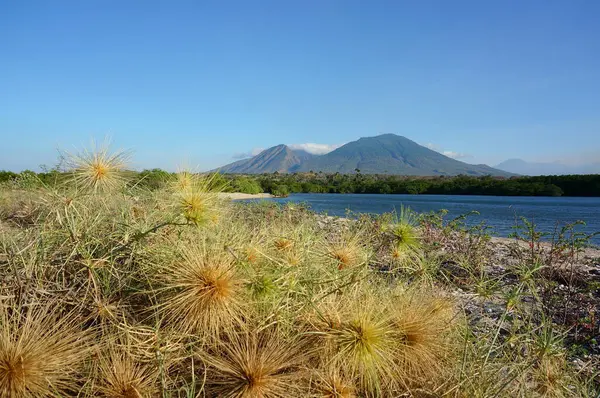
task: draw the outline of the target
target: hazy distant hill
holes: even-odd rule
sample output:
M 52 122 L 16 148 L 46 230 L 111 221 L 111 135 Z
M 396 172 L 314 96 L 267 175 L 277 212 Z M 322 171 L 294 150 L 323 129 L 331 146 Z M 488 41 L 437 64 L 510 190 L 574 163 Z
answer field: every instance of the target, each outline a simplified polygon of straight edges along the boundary
M 509 159 L 495 166 L 498 169 L 518 174 L 535 176 L 538 175 L 554 175 L 577 174 L 600 174 L 600 163 L 579 165 L 567 165 L 559 163 L 540 163 L 528 162 L 521 159 Z
M 354 173 L 356 169 L 365 174 L 387 174 L 425 176 L 466 174 L 467 175 L 484 175 L 507 176 L 512 174 L 505 171 L 492 168 L 486 165 L 472 165 L 453 159 L 420 145 L 413 141 L 404 137 L 392 134 L 386 134 L 378 136 L 362 138 L 344 145 L 329 153 L 322 155 L 311 155 L 303 151 L 294 151 L 282 144 L 266 150 L 252 158 L 236 162 L 219 168 L 222 173 L 246 173 L 250 174 L 274 172 L 319 171 L 330 173 Z

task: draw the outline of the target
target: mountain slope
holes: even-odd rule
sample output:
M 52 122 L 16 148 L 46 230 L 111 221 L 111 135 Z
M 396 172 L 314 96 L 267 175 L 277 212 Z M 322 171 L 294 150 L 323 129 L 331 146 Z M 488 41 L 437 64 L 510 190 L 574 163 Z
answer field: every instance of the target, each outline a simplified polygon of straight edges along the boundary
M 394 174 L 420 176 L 451 175 L 465 174 L 470 175 L 487 175 L 506 176 L 511 174 L 504 171 L 498 170 L 485 165 L 471 165 L 448 157 L 414 142 L 404 137 L 391 134 L 385 134 L 380 136 L 363 138 L 345 145 L 325 155 L 314 157 L 300 166 L 299 171 L 306 171 L 310 170 L 328 172 L 353 173 L 357 168 L 362 173 Z
M 362 138 L 344 145 L 329 153 L 322 155 L 312 155 L 304 151 L 295 151 L 284 145 L 275 146 L 264 151 L 252 158 L 241 160 L 219 168 L 218 171 L 225 173 L 235 173 L 256 174 L 260 173 L 308 171 L 331 173 L 354 173 L 356 169 L 365 174 L 390 174 L 419 176 L 454 175 L 463 174 L 476 176 L 481 175 L 508 176 L 513 174 L 484 165 L 471 165 L 448 157 L 418 144 L 404 137 L 391 134 L 385 134 L 379 136 Z
M 312 158 L 312 155 L 304 151 L 295 151 L 284 145 L 279 145 L 266 149 L 254 157 L 247 159 L 243 159 L 233 163 L 218 168 L 217 171 L 224 173 L 254 174 L 263 173 L 271 173 L 276 171 L 282 173 L 292 172 L 299 168 L 300 164 Z

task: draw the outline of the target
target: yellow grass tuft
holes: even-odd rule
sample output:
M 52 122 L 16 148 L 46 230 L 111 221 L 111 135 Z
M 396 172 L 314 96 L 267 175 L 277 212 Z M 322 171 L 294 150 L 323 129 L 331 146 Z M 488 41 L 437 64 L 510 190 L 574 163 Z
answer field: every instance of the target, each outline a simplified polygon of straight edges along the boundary
M 197 178 L 194 173 L 186 170 L 182 170 L 175 174 L 175 179 L 171 185 L 173 191 L 178 192 L 185 191 L 191 189 L 196 183 Z
M 89 354 L 90 336 L 81 330 L 74 314 L 61 315 L 52 305 L 29 307 L 25 309 L 15 306 L 0 309 L 0 398 L 32 398 L 53 396 L 57 393 L 67 395 L 74 394 L 79 388 L 78 370 Z
M 355 266 L 360 262 L 356 247 L 352 246 L 334 245 L 329 248 L 329 256 L 336 262 L 338 269 L 342 269 L 351 268 Z
M 394 237 L 396 242 L 396 246 L 399 250 L 403 250 L 410 249 L 414 250 L 418 249 L 421 245 L 421 237 L 419 232 L 415 226 L 402 222 L 391 227 L 391 231 Z
M 567 397 L 573 393 L 569 389 L 569 384 L 572 384 L 574 380 L 571 380 L 568 372 L 568 363 L 563 354 L 556 354 L 552 355 L 546 355 L 542 356 L 537 365 L 533 370 L 533 374 L 535 383 L 535 390 L 543 397 Z
M 180 214 L 184 217 L 187 222 L 197 225 L 202 225 L 208 223 L 215 223 L 219 220 L 221 211 L 218 197 L 219 187 L 215 187 L 214 179 L 216 175 L 210 176 L 205 176 L 185 171 L 177 174 L 176 179 L 172 187 L 176 206 Z
M 440 376 L 440 371 L 443 367 L 445 358 L 450 355 L 454 347 L 451 333 L 455 330 L 454 313 L 453 303 L 448 298 L 442 297 L 426 290 L 422 291 L 412 290 L 401 294 L 393 299 L 396 303 L 392 320 L 395 334 L 399 335 L 399 362 L 402 368 L 402 376 L 406 378 L 407 382 L 420 382 Z
M 316 377 L 313 377 L 312 384 L 313 384 L 312 389 L 315 397 L 324 398 L 357 398 L 356 389 L 351 382 L 342 377 L 335 368 L 327 371 L 321 374 L 317 373 Z
M 352 233 L 346 233 L 341 236 L 333 238 L 331 241 L 325 242 L 324 253 L 326 258 L 332 260 L 334 265 L 340 270 L 344 269 L 353 268 L 365 263 L 367 255 L 364 245 L 361 241 L 361 235 L 357 232 Z
M 236 272 L 234 265 L 234 260 L 227 252 L 208 250 L 205 242 L 199 247 L 188 247 L 184 249 L 182 260 L 165 267 L 163 274 L 164 283 L 170 294 L 162 308 L 167 320 L 185 332 L 207 334 L 216 336 L 221 328 L 229 325 L 241 316 L 243 301 L 243 281 Z
M 102 191 L 112 191 L 121 187 L 125 184 L 124 172 L 128 163 L 130 153 L 121 151 L 110 153 L 108 142 L 98 146 L 93 142 L 91 151 L 86 149 L 76 154 L 66 154 L 67 166 L 71 173 L 72 181 L 77 187 L 95 192 Z
M 321 339 L 316 350 L 325 361 L 323 367 L 337 369 L 340 375 L 355 384 L 363 394 L 371 396 L 381 394 L 394 384 L 398 374 L 397 363 L 397 349 L 399 342 L 394 332 L 390 318 L 383 303 L 374 295 L 366 294 L 357 289 L 342 295 L 330 298 L 319 303 L 317 316 L 313 321 L 312 328 Z
M 111 342 L 105 347 L 103 347 L 97 362 L 97 391 L 103 396 L 111 398 L 138 398 L 155 396 L 156 390 L 155 383 L 157 379 L 157 371 L 148 365 L 141 362 L 133 356 L 130 348 L 125 345 L 119 345 L 115 342 Z
M 426 272 L 429 268 L 427 267 L 428 263 L 426 258 L 424 257 L 420 251 L 406 247 L 401 245 L 397 245 L 392 248 L 391 253 L 393 264 L 405 270 L 411 270 L 415 272 L 423 274 L 427 274 Z
M 408 250 L 418 250 L 422 245 L 422 237 L 418 227 L 418 222 L 416 216 L 409 208 L 402 206 L 400 213 L 395 215 L 392 221 L 385 229 L 391 234 L 394 239 L 395 247 L 401 252 Z
M 232 331 L 221 341 L 208 352 L 201 354 L 203 362 L 207 365 L 206 386 L 208 396 L 231 398 L 272 398 L 305 397 L 304 384 L 304 375 L 301 366 L 305 358 L 300 341 L 294 337 L 281 335 L 273 326 L 265 330 L 246 330 L 237 333 Z
M 276 249 L 280 251 L 287 251 L 291 250 L 294 246 L 294 242 L 292 240 L 285 238 L 281 237 L 283 238 L 279 238 L 275 239 L 274 243 L 273 243 Z
M 258 262 L 260 256 L 260 252 L 259 251 L 256 247 L 252 246 L 247 246 L 244 251 L 245 259 L 248 263 L 254 264 Z
M 95 299 L 92 316 L 102 322 L 107 322 L 117 320 L 121 316 L 122 312 L 118 302 L 104 299 Z

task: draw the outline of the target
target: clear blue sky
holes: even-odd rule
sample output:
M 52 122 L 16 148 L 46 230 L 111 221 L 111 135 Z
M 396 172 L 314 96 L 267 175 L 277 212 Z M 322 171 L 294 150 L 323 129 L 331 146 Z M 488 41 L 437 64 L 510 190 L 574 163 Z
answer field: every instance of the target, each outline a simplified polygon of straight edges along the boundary
M 0 1 L 0 169 L 35 169 L 40 164 L 54 164 L 56 148 L 71 149 L 89 144 L 91 138 L 110 136 L 115 147 L 134 150 L 135 167 L 161 167 L 172 169 L 183 163 L 205 169 L 230 162 L 234 154 L 284 143 L 338 144 L 381 133 L 396 133 L 439 149 L 471 155 L 464 161 L 494 163 L 515 157 L 531 160 L 600 159 L 600 1 L 549 1 L 382 1 L 350 0 L 156 1 L 104 0 Z

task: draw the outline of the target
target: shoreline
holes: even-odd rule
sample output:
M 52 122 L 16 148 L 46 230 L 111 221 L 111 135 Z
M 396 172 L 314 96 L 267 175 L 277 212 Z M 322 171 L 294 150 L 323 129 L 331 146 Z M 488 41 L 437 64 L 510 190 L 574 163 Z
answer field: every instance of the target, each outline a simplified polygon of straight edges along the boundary
M 262 199 L 273 198 L 274 196 L 268 193 L 252 194 L 243 193 L 235 192 L 222 192 L 218 194 L 220 198 L 233 200 L 256 199 Z
M 511 198 L 580 198 L 584 199 L 595 198 L 600 198 L 600 196 L 567 195 L 554 196 L 550 195 L 503 195 L 481 194 L 457 193 L 386 193 L 364 192 L 291 192 L 288 195 L 357 195 L 364 196 L 362 195 L 389 196 L 447 196 L 470 197 L 488 197 Z
M 528 242 L 523 240 L 519 240 L 515 238 L 506 237 L 493 235 L 490 235 L 490 243 L 507 245 L 516 244 L 523 247 L 528 247 Z M 354 221 L 356 220 L 351 218 L 340 216 L 334 216 L 322 214 L 318 214 L 318 218 L 322 222 L 333 222 L 337 221 L 346 222 Z M 581 248 L 582 253 L 588 256 L 600 259 L 600 247 L 590 246 L 585 246 Z M 539 243 L 542 248 L 549 249 L 553 243 L 550 241 L 541 240 Z

